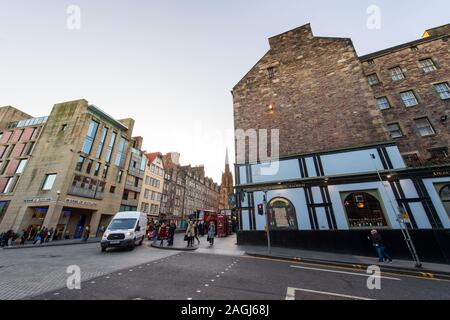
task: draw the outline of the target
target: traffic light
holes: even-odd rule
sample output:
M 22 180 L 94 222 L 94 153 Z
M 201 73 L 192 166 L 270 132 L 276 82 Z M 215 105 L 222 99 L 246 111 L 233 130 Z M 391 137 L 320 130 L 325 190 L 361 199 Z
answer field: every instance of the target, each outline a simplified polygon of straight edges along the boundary
M 258 214 L 260 215 L 264 215 L 264 213 L 263 204 L 258 204 Z

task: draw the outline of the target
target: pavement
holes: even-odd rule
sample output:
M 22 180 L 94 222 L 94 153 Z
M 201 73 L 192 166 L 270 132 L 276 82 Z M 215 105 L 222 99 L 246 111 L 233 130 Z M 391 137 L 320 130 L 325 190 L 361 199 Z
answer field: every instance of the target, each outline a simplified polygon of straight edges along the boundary
M 57 300 L 61 299 L 98 300 L 112 299 L 117 300 L 175 299 L 188 300 L 285 300 L 312 300 L 406 299 L 450 299 L 450 280 L 423 277 L 397 272 L 382 272 L 374 278 L 363 269 L 299 260 L 281 259 L 264 255 L 265 247 L 237 246 L 235 237 L 215 238 L 215 246 L 209 246 L 205 238 L 200 238 L 201 242 L 194 251 L 181 251 L 186 245 L 180 233 L 174 242 L 181 250 L 163 250 L 151 247 L 151 243 L 147 241 L 133 251 L 114 249 L 102 254 L 99 243 L 88 243 L 84 245 L 75 245 L 25 248 L 21 250 L 0 250 L 0 299 L 14 299 Z M 68 290 L 67 283 L 71 276 L 69 268 L 77 265 L 81 272 L 81 290 Z M 287 255 L 300 252 L 274 247 L 272 253 Z M 311 258 L 324 258 L 325 253 L 303 252 L 303 256 L 309 254 Z M 375 289 L 369 289 L 368 283 L 374 280 L 380 282 Z M 359 257 L 365 261 L 377 263 L 376 257 Z M 262 256 L 249 256 L 246 252 L 260 252 Z M 336 258 L 345 259 L 340 256 L 326 256 Z
M 426 277 L 438 277 L 450 279 L 450 265 L 446 264 L 432 263 L 422 263 L 422 268 L 418 269 L 412 260 L 399 260 L 395 259 L 392 263 L 379 263 L 376 256 L 371 257 L 318 251 L 273 247 L 272 246 L 270 254 L 266 246 L 237 246 L 235 236 L 224 238 L 216 238 L 216 244 L 212 247 L 206 241 L 206 237 L 200 238 L 201 242 L 199 245 L 196 239 L 194 249 L 200 253 L 211 253 L 236 255 L 242 255 L 246 254 L 251 256 L 260 257 L 307 262 L 319 264 L 331 265 L 349 267 L 357 269 L 366 269 L 370 266 L 375 265 L 379 265 L 382 271 L 395 272 L 399 272 Z M 184 236 L 176 234 L 173 247 L 168 247 L 164 240 L 164 246 L 160 247 L 159 242 L 152 244 L 153 248 L 176 250 L 194 250 L 187 247 L 187 243 L 183 240 Z
M 23 249 L 27 248 L 44 247 L 60 246 L 71 245 L 78 245 L 90 243 L 97 243 L 101 241 L 101 238 L 90 238 L 86 241 L 82 241 L 82 239 L 57 240 L 49 242 L 37 244 L 33 244 L 33 242 L 31 241 L 27 242 L 23 245 L 20 245 L 6 246 L 2 248 L 8 250 L 15 249 Z
M 244 256 L 235 256 L 212 254 L 203 254 L 195 252 L 181 252 L 152 262 L 121 270 L 82 282 L 79 291 L 62 288 L 29 298 L 35 300 L 193 300 L 214 300 L 225 301 L 231 305 L 232 301 L 249 300 L 394 300 L 400 299 L 445 300 L 450 299 L 450 281 L 418 278 L 409 276 L 381 275 L 376 289 L 367 285 L 372 282 L 366 271 L 350 271 L 343 269 L 313 266 L 301 263 Z

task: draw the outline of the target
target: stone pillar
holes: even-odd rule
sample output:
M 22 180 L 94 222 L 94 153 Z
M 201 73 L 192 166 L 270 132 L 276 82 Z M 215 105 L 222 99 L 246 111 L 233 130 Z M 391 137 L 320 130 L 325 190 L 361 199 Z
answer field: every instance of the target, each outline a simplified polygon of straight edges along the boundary
M 90 228 L 90 237 L 95 237 L 97 232 L 98 227 L 100 222 L 101 217 L 101 213 L 98 211 L 94 211 L 91 216 L 90 223 L 89 222 Z
M 60 219 L 62 212 L 63 206 L 59 204 L 54 203 L 49 206 L 49 207 L 44 220 L 42 227 L 45 227 L 49 229 L 53 228 L 55 230 Z

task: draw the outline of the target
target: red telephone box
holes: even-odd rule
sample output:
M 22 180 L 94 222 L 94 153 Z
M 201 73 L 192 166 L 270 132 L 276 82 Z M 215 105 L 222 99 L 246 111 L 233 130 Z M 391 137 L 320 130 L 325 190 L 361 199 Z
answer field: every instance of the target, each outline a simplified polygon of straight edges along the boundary
M 217 236 L 220 237 L 227 237 L 228 235 L 228 222 L 227 215 L 225 214 L 218 214 L 217 217 Z

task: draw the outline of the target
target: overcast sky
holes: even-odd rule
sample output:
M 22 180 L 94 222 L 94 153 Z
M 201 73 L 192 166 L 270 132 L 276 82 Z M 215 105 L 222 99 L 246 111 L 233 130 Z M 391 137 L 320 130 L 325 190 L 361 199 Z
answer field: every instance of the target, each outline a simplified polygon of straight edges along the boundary
M 365 54 L 419 38 L 425 29 L 449 23 L 450 1 L 386 0 L 311 1 L 295 0 L 108 0 L 0 0 L 0 105 L 12 105 L 34 116 L 48 115 L 54 103 L 84 98 L 118 119 L 132 117 L 136 122 L 134 134 L 144 136 L 144 146 L 147 151 L 180 151 L 182 164 L 205 165 L 207 174 L 219 182 L 224 165 L 225 147 L 229 147 L 233 163 L 233 119 L 231 89 L 261 57 L 268 49 L 267 38 L 310 22 L 315 35 L 326 36 L 351 37 L 359 55 Z M 377 5 L 381 11 L 381 29 L 368 29 L 367 7 Z M 80 30 L 67 10 L 70 5 L 77 5 L 81 11 Z

